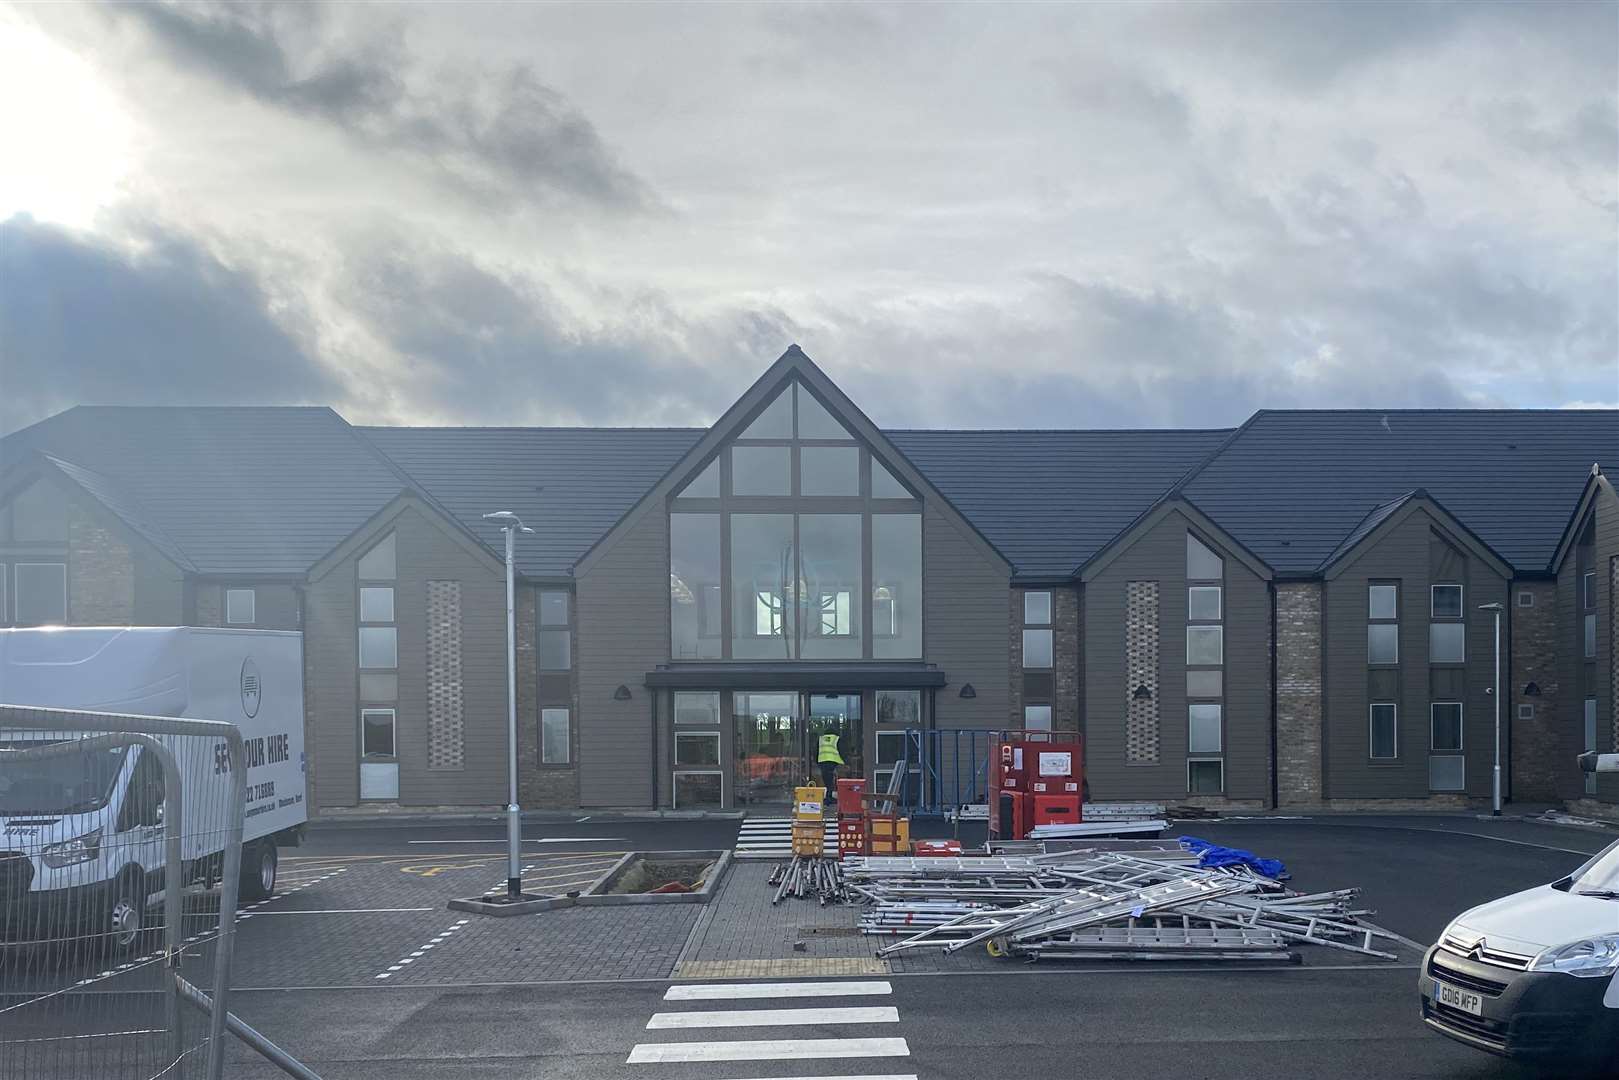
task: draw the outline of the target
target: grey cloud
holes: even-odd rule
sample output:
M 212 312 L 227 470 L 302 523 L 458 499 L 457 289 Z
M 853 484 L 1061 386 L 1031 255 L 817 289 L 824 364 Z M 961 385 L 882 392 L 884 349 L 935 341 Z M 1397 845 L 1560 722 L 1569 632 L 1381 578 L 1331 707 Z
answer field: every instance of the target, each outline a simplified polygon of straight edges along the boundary
M 16 216 L 0 224 L 0 408 L 0 431 L 9 430 L 76 403 L 146 404 L 327 402 L 341 391 L 338 383 L 270 313 L 270 301 L 254 276 L 224 265 L 194 242 L 151 225 L 141 230 L 139 255 L 101 240 Z
M 345 39 L 336 34 L 319 5 L 129 3 L 114 9 L 141 27 L 175 60 L 274 108 L 329 123 L 363 143 L 408 156 L 465 195 L 484 204 L 517 205 L 568 200 L 620 210 L 654 209 L 658 201 L 645 183 L 620 164 L 589 119 L 529 67 L 429 69 L 410 54 L 398 33 L 370 30 L 362 39 Z

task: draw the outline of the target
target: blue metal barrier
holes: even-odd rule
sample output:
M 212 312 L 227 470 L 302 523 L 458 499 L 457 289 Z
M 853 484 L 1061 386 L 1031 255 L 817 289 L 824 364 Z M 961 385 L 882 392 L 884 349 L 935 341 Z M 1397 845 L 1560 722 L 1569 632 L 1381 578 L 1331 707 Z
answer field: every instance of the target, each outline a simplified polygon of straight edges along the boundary
M 899 811 L 912 816 L 945 816 L 967 805 L 987 803 L 991 746 L 1000 739 L 1001 731 L 988 729 L 964 729 L 934 730 L 907 728 L 904 733 L 902 758 L 894 766 L 904 770 L 906 781 L 900 786 Z

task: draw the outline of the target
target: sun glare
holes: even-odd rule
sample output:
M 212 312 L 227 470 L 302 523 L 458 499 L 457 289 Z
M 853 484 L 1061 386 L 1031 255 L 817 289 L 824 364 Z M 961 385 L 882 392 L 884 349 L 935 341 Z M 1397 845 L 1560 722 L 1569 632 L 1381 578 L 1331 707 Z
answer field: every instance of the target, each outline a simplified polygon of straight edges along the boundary
M 101 208 L 116 200 L 127 167 L 134 130 L 132 122 L 92 68 L 38 31 L 0 14 L 0 148 L 0 221 L 19 213 L 72 226 L 87 226 Z

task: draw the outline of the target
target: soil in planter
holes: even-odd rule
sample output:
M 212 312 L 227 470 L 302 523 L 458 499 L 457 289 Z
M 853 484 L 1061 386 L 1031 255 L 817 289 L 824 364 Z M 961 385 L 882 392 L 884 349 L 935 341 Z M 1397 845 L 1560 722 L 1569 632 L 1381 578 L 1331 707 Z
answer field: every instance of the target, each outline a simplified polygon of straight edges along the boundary
M 641 859 L 628 864 L 616 879 L 608 884 L 604 892 L 608 894 L 640 894 L 657 892 L 694 891 L 701 887 L 715 865 L 714 860 L 657 860 Z

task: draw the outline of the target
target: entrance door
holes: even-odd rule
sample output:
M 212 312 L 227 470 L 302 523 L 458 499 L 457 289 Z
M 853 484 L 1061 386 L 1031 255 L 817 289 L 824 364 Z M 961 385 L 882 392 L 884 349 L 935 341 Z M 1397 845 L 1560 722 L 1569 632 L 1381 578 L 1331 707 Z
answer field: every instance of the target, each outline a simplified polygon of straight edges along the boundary
M 734 801 L 739 806 L 758 804 L 787 804 L 791 799 L 793 786 L 804 781 L 800 693 L 795 692 L 737 692 L 734 696 Z
M 845 764 L 837 769 L 839 779 L 866 776 L 863 755 L 864 744 L 860 694 L 844 692 L 814 692 L 808 694 L 807 722 L 805 736 L 805 764 L 807 773 L 820 782 L 818 759 L 820 739 L 823 735 L 837 735 L 840 754 Z M 836 794 L 828 791 L 829 799 Z

